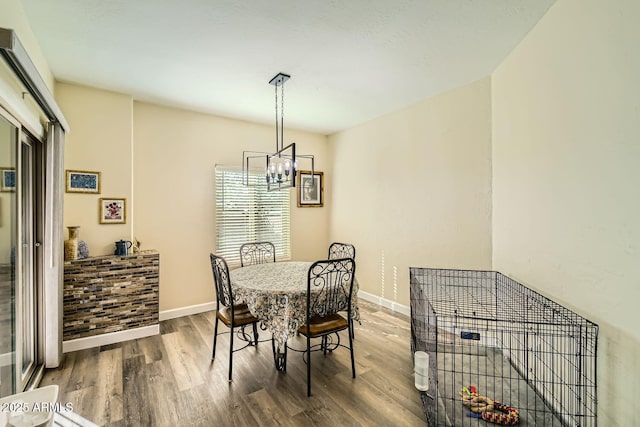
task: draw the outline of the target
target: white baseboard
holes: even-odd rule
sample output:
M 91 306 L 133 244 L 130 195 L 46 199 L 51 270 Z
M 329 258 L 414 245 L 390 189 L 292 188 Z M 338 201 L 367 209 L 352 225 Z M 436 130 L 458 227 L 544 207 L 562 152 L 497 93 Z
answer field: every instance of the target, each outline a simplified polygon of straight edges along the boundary
M 185 316 L 211 311 L 215 310 L 216 306 L 216 302 L 211 302 L 195 305 L 174 309 L 161 311 L 159 314 L 159 320 L 162 321 Z
M 410 306 L 401 305 L 394 301 L 389 300 L 373 294 L 360 290 L 358 293 L 358 297 L 364 300 L 375 303 L 391 310 L 405 315 L 410 316 Z
M 89 337 L 85 337 L 67 341 L 63 341 L 63 353 L 64 353 L 112 344 L 125 341 L 156 335 L 160 333 L 159 325 L 153 325 L 123 331 L 108 333 Z

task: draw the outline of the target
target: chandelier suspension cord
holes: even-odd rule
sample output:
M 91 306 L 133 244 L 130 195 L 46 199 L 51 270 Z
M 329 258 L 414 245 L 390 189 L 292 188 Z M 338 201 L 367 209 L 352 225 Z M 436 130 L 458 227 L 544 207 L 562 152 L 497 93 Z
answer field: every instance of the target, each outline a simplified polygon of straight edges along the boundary
M 284 119 L 284 80 L 281 84 L 281 107 L 280 111 L 281 115 L 281 122 L 280 139 L 281 137 L 280 146 L 279 150 L 280 149 L 281 151 L 284 147 L 284 127 L 283 123 Z
M 279 145 L 279 129 L 278 116 L 279 118 L 278 111 L 278 95 L 277 88 L 278 90 L 278 85 L 276 84 L 274 88 L 275 92 L 275 109 L 276 115 L 275 119 L 276 129 L 276 152 L 280 150 Z

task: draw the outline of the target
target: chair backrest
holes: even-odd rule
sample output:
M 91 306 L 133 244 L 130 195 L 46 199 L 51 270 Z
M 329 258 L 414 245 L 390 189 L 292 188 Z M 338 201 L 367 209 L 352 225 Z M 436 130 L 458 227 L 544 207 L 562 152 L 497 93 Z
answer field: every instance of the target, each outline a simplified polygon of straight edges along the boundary
M 272 262 L 276 262 L 275 246 L 270 242 L 253 242 L 244 244 L 240 248 L 240 256 L 241 266 L 244 266 Z
M 210 253 L 210 258 L 216 293 L 217 307 L 223 306 L 228 307 L 232 306 L 233 296 L 231 286 L 228 266 L 224 258 L 211 254 Z
M 355 246 L 351 244 L 345 243 L 333 242 L 329 247 L 328 255 L 328 259 L 351 258 L 355 260 Z
M 352 258 L 341 258 L 339 259 L 317 261 L 311 265 L 308 271 L 307 306 L 307 321 L 311 316 L 316 315 L 325 316 L 342 311 L 348 311 L 348 318 L 351 318 L 351 302 L 356 264 Z

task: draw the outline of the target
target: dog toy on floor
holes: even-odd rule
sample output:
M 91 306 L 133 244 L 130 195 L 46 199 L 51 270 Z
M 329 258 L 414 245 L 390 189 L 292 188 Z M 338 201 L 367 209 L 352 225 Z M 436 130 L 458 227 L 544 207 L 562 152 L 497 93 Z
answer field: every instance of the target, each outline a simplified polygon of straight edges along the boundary
M 474 414 L 470 415 L 492 423 L 504 425 L 514 425 L 519 423 L 519 413 L 517 409 L 506 405 L 500 402 L 495 401 L 488 397 L 484 396 L 478 394 L 475 386 L 467 387 L 463 387 L 458 393 L 462 400 L 463 405 L 469 408 L 469 410 Z

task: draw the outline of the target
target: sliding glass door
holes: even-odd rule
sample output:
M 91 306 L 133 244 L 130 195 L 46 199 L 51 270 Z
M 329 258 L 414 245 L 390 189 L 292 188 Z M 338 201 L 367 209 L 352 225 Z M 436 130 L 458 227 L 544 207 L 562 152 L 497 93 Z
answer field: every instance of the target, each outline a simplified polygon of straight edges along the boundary
M 42 267 L 39 241 L 42 228 L 42 144 L 20 129 L 20 125 L 9 116 L 4 110 L 0 109 L 0 209 L 0 397 L 26 389 L 41 361 L 40 340 L 41 323 L 40 308 L 42 298 L 41 275 Z
M 18 182 L 20 203 L 20 223 L 19 232 L 21 244 L 19 292 L 19 310 L 21 318 L 19 323 L 20 351 L 20 388 L 24 389 L 35 371 L 38 360 L 37 355 L 38 335 L 39 281 L 38 254 L 40 245 L 37 240 L 37 234 L 39 230 L 38 214 L 41 210 L 39 204 L 38 196 L 40 192 L 40 186 L 38 181 L 39 149 L 41 144 L 27 134 L 23 132 L 20 144 L 20 173 Z

